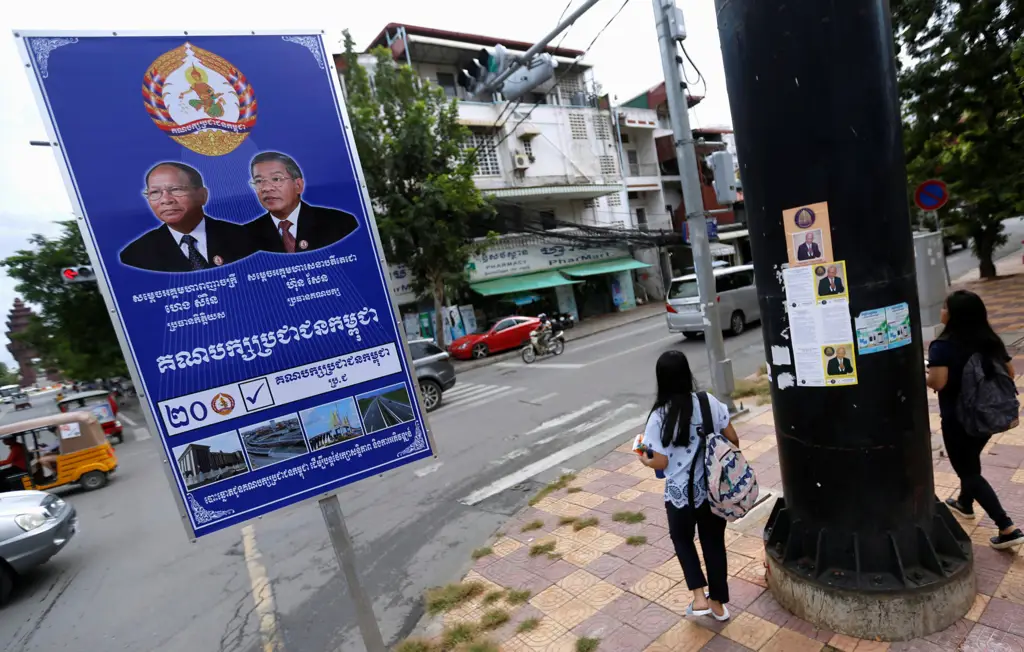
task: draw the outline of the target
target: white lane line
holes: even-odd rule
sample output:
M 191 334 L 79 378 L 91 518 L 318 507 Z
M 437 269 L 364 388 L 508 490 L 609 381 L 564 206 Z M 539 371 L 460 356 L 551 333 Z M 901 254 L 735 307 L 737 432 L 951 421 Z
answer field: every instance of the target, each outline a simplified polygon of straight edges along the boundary
M 584 432 L 609 421 L 623 412 L 627 412 L 637 407 L 636 404 L 627 403 L 609 412 L 604 414 L 599 418 L 581 423 L 566 431 L 543 438 L 533 443 L 532 446 L 540 446 L 554 441 L 567 434 L 580 434 Z
M 657 329 L 662 329 L 667 328 L 663 322 L 658 324 L 630 332 L 602 339 L 602 340 L 580 345 L 574 345 L 566 350 L 566 354 L 572 354 L 592 348 L 605 345 L 610 342 L 629 337 L 636 337 L 638 334 Z
M 144 441 L 150 439 L 151 435 L 147 428 L 136 428 L 133 430 L 133 434 L 136 441 Z
M 471 409 L 490 402 L 503 399 L 507 397 L 512 396 L 524 391 L 527 388 L 509 388 L 499 396 L 489 396 L 483 399 L 465 403 L 460 402 L 454 405 L 449 409 L 445 409 L 444 403 L 436 412 L 436 416 L 430 417 L 433 419 L 438 419 L 450 417 L 463 413 Z
M 283 652 L 284 648 L 283 641 L 278 629 L 274 596 L 271 584 L 267 576 L 266 570 L 261 561 L 262 556 L 257 546 L 253 525 L 247 525 L 242 528 L 242 535 L 244 555 L 251 584 L 252 594 L 256 612 L 259 618 L 259 628 L 263 645 L 262 652 Z
M 557 369 L 561 370 L 568 369 L 578 369 L 587 365 L 580 363 L 558 363 L 540 362 L 533 364 L 527 365 L 523 363 L 511 363 L 504 362 L 493 365 L 501 368 L 516 369 L 524 368 L 541 369 Z
M 485 396 L 491 396 L 502 392 L 508 389 L 508 387 L 500 386 L 484 386 L 461 393 L 449 396 L 446 392 L 444 399 L 449 403 L 474 401 Z
M 490 390 L 497 386 L 489 385 L 463 384 L 455 387 L 444 392 L 445 396 L 449 396 L 453 398 L 467 396 Z
M 561 450 L 539 461 L 524 467 L 518 471 L 502 478 L 489 485 L 470 494 L 459 501 L 464 504 L 470 506 L 477 504 L 486 499 L 525 481 L 542 472 L 559 465 L 593 447 L 614 439 L 646 422 L 646 416 L 639 416 L 627 420 Z
M 542 431 L 561 426 L 589 413 L 595 409 L 603 406 L 609 403 L 609 400 L 599 400 L 571 413 L 564 414 L 544 422 L 526 434 L 530 435 L 538 433 Z
M 132 419 L 122 412 L 118 414 L 119 418 L 131 426 L 135 428 L 138 424 Z
M 592 361 L 580 366 L 588 366 L 608 361 L 643 349 L 652 346 L 674 340 L 679 340 L 678 335 L 672 335 L 667 337 L 654 340 L 632 348 L 619 351 Z
M 435 472 L 441 468 L 444 462 L 438 462 L 422 468 L 414 472 L 416 476 L 421 478 Z
M 558 396 L 558 392 L 553 392 L 530 400 L 529 403 L 540 404 L 545 401 Z
M 529 453 L 529 449 L 517 449 L 497 459 L 490 462 L 491 465 L 500 465 L 504 463 L 526 455 Z

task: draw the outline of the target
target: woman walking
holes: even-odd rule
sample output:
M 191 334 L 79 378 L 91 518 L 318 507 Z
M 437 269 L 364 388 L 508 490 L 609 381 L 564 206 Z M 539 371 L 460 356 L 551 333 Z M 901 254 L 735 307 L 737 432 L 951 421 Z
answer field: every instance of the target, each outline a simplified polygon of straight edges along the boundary
M 961 483 L 959 498 L 945 500 L 949 507 L 967 518 L 975 518 L 973 505 L 976 500 L 998 527 L 998 534 L 990 538 L 991 545 L 999 550 L 1024 544 L 1024 535 L 1006 513 L 993 489 L 981 473 L 981 453 L 990 438 L 969 435 L 958 419 L 956 409 L 961 390 L 964 368 L 974 354 L 982 354 L 984 372 L 987 377 L 998 372 L 997 365 L 1004 366 L 1012 379 L 1015 373 L 1005 346 L 988 322 L 986 306 L 978 294 L 965 290 L 958 290 L 948 295 L 941 314 L 944 331 L 929 347 L 927 385 L 938 393 L 943 439 L 948 458 Z
M 703 421 L 698 397 L 688 360 L 682 352 L 673 350 L 662 354 L 656 365 L 657 397 L 648 419 L 643 439 L 648 452 L 640 458 L 643 464 L 655 470 L 663 470 L 666 477 L 665 500 L 670 534 L 689 589 L 693 592 L 693 601 L 687 609 L 687 615 L 710 615 L 720 621 L 728 620 L 729 613 L 725 605 L 729 600 L 725 539 L 726 521 L 711 512 L 707 496 L 707 483 L 703 452 Z M 714 430 L 738 446 L 738 436 L 730 423 L 728 409 L 713 397 L 707 394 Z M 706 579 L 694 543 L 695 527 L 698 533 L 707 571 Z

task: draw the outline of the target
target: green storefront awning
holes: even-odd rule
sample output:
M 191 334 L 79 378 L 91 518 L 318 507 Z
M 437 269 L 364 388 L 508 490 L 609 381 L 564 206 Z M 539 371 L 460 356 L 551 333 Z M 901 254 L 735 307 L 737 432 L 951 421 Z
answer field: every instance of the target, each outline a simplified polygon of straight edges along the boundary
M 609 260 L 587 263 L 558 270 L 563 273 L 572 277 L 583 277 L 651 267 L 647 264 L 630 258 L 623 258 L 621 259 Z
M 484 296 L 489 296 L 528 291 L 565 285 L 569 285 L 581 282 L 569 280 L 556 270 L 542 272 L 502 278 L 470 284 L 471 289 Z

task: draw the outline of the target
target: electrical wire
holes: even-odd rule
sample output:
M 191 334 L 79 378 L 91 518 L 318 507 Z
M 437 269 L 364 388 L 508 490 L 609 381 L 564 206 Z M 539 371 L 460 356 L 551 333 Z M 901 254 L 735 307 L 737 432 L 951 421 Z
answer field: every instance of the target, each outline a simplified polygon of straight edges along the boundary
M 707 86 L 706 81 L 701 72 L 688 53 L 684 45 L 681 41 L 679 45 L 686 59 L 694 69 L 696 71 L 698 78 L 698 83 L 701 83 L 703 87 L 702 94 L 707 95 Z M 686 67 L 682 65 L 684 78 L 686 78 Z M 687 84 L 690 84 L 689 80 L 687 79 Z

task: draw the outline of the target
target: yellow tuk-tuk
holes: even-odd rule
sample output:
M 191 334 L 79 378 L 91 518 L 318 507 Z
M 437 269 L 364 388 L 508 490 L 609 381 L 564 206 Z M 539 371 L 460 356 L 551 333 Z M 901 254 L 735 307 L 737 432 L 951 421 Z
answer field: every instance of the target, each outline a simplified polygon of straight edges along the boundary
M 65 485 L 77 483 L 87 490 L 94 490 L 105 486 L 110 475 L 116 471 L 118 461 L 113 446 L 109 443 L 100 423 L 92 412 L 74 411 L 0 426 L 0 440 L 15 441 L 25 446 L 29 467 L 28 472 L 11 473 L 12 469 L 7 469 L 8 487 L 0 487 L 0 491 L 9 490 L 10 480 L 19 481 L 25 490 L 46 490 Z M 51 464 L 55 473 L 48 472 Z

